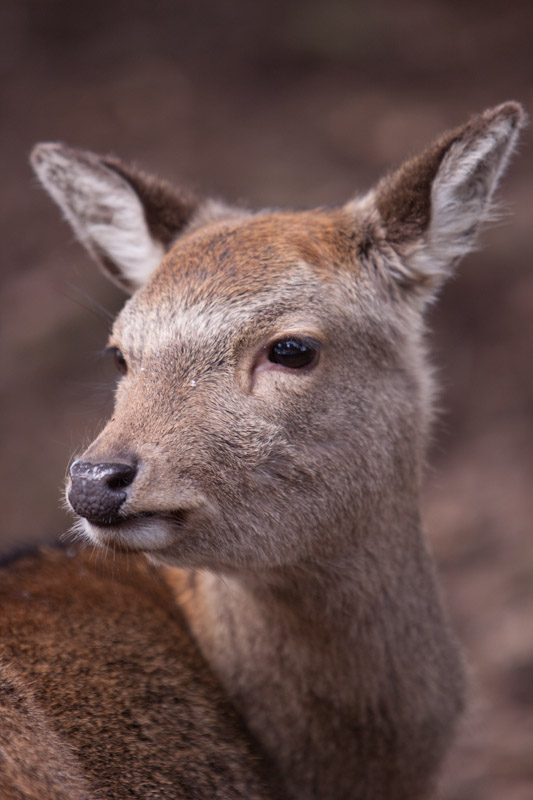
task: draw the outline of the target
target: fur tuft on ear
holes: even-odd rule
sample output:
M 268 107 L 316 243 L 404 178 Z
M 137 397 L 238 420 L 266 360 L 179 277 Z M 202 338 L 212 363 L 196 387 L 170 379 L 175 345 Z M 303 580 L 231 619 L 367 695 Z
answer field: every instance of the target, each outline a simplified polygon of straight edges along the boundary
M 130 293 L 142 285 L 159 264 L 174 238 L 187 223 L 197 208 L 197 201 L 190 195 L 177 191 L 168 184 L 124 164 L 114 157 L 102 157 L 87 151 L 71 148 L 59 143 L 44 143 L 36 146 L 31 154 L 31 163 L 42 184 L 59 206 L 80 240 L 116 284 Z
M 443 281 L 457 261 L 474 247 L 478 230 L 490 213 L 492 196 L 516 143 L 520 129 L 525 123 L 525 112 L 517 102 L 507 102 L 472 118 L 466 125 L 446 134 L 420 155 L 407 162 L 396 172 L 382 180 L 373 192 L 359 203 L 359 208 L 376 222 L 386 240 L 396 251 L 399 260 L 390 269 L 395 280 L 403 286 L 422 289 L 431 292 Z

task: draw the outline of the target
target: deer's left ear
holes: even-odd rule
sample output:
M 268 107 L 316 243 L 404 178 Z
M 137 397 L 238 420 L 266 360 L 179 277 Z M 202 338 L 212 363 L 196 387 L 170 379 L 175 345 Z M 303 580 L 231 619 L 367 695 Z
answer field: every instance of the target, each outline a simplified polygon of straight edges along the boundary
M 490 212 L 492 196 L 516 143 L 519 131 L 525 121 L 525 113 L 518 103 L 508 102 L 474 117 L 464 126 L 446 134 L 420 155 L 407 162 L 396 172 L 382 180 L 373 192 L 361 201 L 353 203 L 353 208 L 366 217 L 377 239 L 391 247 L 395 255 L 390 270 L 393 279 L 402 286 L 423 294 L 432 293 L 450 272 L 457 260 L 473 248 L 479 228 Z

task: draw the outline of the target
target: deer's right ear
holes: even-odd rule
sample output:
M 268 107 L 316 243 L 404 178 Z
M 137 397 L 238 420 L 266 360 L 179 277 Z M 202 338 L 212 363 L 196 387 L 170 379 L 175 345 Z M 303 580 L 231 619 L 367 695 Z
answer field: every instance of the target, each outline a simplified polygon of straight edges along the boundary
M 191 218 L 198 205 L 194 196 L 176 190 L 165 182 L 146 175 L 112 157 L 102 157 L 87 151 L 71 148 L 59 143 L 44 143 L 36 145 L 31 156 L 31 163 L 42 184 L 58 204 L 80 240 L 114 282 L 128 292 L 132 292 L 144 283 L 159 264 L 174 239 Z

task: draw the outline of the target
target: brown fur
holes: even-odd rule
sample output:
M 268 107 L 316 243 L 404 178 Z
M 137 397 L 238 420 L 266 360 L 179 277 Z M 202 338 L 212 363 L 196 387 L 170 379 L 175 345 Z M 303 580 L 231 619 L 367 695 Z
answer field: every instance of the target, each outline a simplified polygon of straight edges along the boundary
M 99 798 L 243 798 L 269 798 L 259 757 L 240 722 L 193 644 L 182 617 L 166 587 L 153 570 L 132 557 L 96 558 L 67 551 L 46 551 L 0 572 L 0 799 L 5 800 L 81 800 Z
M 141 748 L 142 781 L 169 769 L 176 787 L 181 787 L 183 731 L 191 729 L 191 757 L 199 758 L 197 797 L 217 772 L 215 758 L 236 722 L 213 683 L 194 684 L 198 656 L 181 623 L 180 608 L 207 663 L 270 762 L 272 779 L 294 800 L 420 800 L 430 794 L 464 700 L 461 661 L 441 605 L 420 522 L 419 497 L 432 387 L 423 344 L 423 308 L 441 279 L 472 242 L 515 141 L 523 112 L 510 102 L 489 111 L 444 138 L 365 197 L 336 210 L 248 213 L 200 203 L 159 265 L 138 266 L 130 218 L 139 221 L 139 202 L 154 193 L 139 175 L 132 184 L 125 168 L 55 145 L 40 145 L 33 156 L 37 171 L 92 253 L 103 248 L 119 275 L 123 264 L 138 289 L 117 318 L 109 344 L 121 351 L 128 368 L 118 387 L 113 417 L 81 458 L 96 471 L 118 463 L 138 472 L 120 496 L 120 512 L 108 524 L 84 522 L 79 529 L 96 545 L 144 553 L 157 568 L 152 577 L 157 600 L 146 605 L 146 577 L 136 571 L 114 591 L 92 575 L 81 587 L 67 642 L 76 651 L 65 660 L 58 637 L 48 646 L 41 679 L 35 649 L 26 678 L 44 703 L 49 679 L 57 694 L 43 713 L 52 720 L 55 707 L 64 709 L 64 744 L 73 748 L 90 780 L 121 780 L 120 797 L 141 781 L 128 770 L 130 749 Z M 319 357 L 300 370 L 272 362 L 273 343 L 292 338 L 314 342 Z M 62 564 L 55 590 L 42 581 L 39 565 L 13 579 L 15 588 L 34 580 L 45 598 L 58 591 L 58 615 L 82 566 Z M 144 706 L 127 682 L 132 670 L 157 682 L 161 652 L 170 687 L 148 693 L 155 701 Z M 255 781 L 254 761 L 241 737 L 231 758 L 241 784 Z M 198 740 L 198 720 L 188 722 L 188 711 L 212 709 L 219 744 Z M 91 495 L 91 479 L 78 490 L 78 512 L 86 517 L 105 494 L 101 476 L 97 495 Z M 63 703 L 76 690 L 93 713 L 85 726 Z M 127 720 L 148 714 L 149 744 L 140 746 Z M 170 695 L 187 696 L 193 686 L 190 708 L 167 715 Z M 137 223 L 139 253 L 157 254 L 143 225 Z M 21 633 L 11 634 L 16 670 L 22 670 Z M 101 749 L 100 718 L 114 734 Z M 122 202 L 130 215 L 113 227 Z M 20 600 L 8 617 L 26 616 Z M 55 678 L 65 671 L 67 684 L 61 691 Z M 116 179 L 124 174 L 136 197 Z M 74 186 L 70 171 L 85 178 Z M 96 672 L 86 672 L 87 655 Z

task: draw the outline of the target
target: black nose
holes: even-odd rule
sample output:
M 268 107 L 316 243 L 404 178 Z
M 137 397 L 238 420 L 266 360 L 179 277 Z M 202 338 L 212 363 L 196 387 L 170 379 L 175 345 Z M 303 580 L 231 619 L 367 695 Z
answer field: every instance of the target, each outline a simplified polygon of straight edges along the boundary
M 137 471 L 136 465 L 118 463 L 102 463 L 96 464 L 88 462 L 75 461 L 70 468 L 71 484 L 68 494 L 68 501 L 76 513 L 96 525 L 114 525 L 120 520 L 119 511 L 127 496 L 125 488 L 133 482 Z

